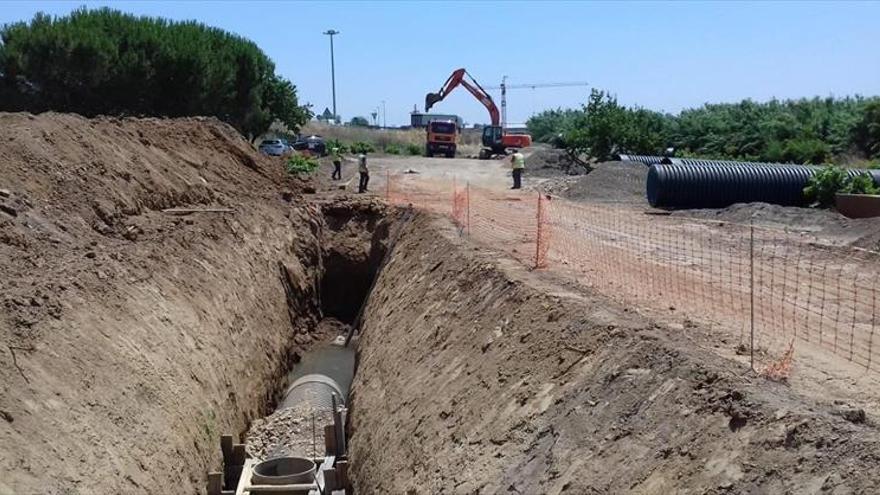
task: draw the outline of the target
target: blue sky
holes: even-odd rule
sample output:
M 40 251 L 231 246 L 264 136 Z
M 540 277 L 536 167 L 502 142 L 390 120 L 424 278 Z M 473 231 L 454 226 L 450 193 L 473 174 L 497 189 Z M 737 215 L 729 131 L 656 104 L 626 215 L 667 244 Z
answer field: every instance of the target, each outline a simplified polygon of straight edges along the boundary
M 273 2 L 127 1 L 123 2 L 3 1 L 0 5 L 0 24 L 29 19 L 38 10 L 59 16 L 82 4 L 90 7 L 108 5 L 127 12 L 178 19 L 193 19 L 252 38 L 275 62 L 279 73 L 296 83 L 302 101 L 313 104 L 316 112 L 331 104 L 328 38 L 320 33 L 331 28 L 342 32 L 336 37 L 337 107 L 343 118 L 367 115 L 385 100 L 388 125 L 407 123 L 414 104 L 423 106 L 425 92 L 437 90 L 454 68 L 464 67 L 484 85 L 498 85 L 505 74 L 510 84 L 583 81 L 616 94 L 621 102 L 669 112 L 710 102 L 857 94 L 880 95 L 880 2 L 487 2 Z M 579 106 L 585 99 L 589 87 L 514 90 L 509 93 L 509 122 L 517 123 L 546 108 Z M 470 123 L 488 121 L 487 111 L 462 89 L 434 107 L 437 112 L 457 113 Z

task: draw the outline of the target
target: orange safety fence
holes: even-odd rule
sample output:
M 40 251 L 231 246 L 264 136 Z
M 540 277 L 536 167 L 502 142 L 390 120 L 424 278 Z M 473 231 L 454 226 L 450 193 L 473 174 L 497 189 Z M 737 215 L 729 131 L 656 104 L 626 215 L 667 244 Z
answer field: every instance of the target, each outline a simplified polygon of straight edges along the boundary
M 877 326 L 877 281 L 880 276 L 880 253 L 839 246 L 805 233 L 672 215 L 650 214 L 629 206 L 574 202 L 534 192 L 490 190 L 456 182 L 429 181 L 415 177 L 390 174 L 386 176 L 386 199 L 393 204 L 406 204 L 449 215 L 462 232 L 479 243 L 507 252 L 530 268 L 546 268 L 570 276 L 608 296 L 655 311 L 679 311 L 691 319 L 732 333 L 754 358 L 756 367 L 774 375 L 793 354 L 835 355 L 873 371 L 878 370 L 873 348 Z

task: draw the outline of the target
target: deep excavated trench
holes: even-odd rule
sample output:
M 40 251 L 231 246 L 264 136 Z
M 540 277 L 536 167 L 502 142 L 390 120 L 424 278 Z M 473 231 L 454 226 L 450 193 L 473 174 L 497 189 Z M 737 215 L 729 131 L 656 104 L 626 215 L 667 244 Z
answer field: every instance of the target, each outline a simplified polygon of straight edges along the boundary
M 203 490 L 206 471 L 219 468 L 218 439 L 222 433 L 240 434 L 279 403 L 290 371 L 321 363 L 322 344 L 354 323 L 360 329 L 354 378 L 349 399 L 350 477 L 359 493 L 880 493 L 874 472 L 880 443 L 870 418 L 836 415 L 836 407 L 745 373 L 740 365 L 721 359 L 699 338 L 701 329 L 667 330 L 592 292 L 565 288 L 548 273 L 529 273 L 507 258 L 469 244 L 446 222 L 421 215 L 408 219 L 369 200 L 309 199 L 276 161 L 257 155 L 234 129 L 211 119 L 89 119 L 68 115 L 0 115 L 2 203 L 16 215 L 0 214 L 0 291 L 5 309 L 0 319 L 0 493 L 197 493 Z M 198 212 L 182 217 L 165 213 L 164 208 L 198 209 L 223 205 L 222 212 Z
M 743 375 L 741 368 L 599 296 L 561 290 L 559 286 L 471 246 L 443 222 L 425 216 L 385 218 L 326 208 L 328 233 L 321 301 L 327 315 L 357 326 L 361 330 L 349 407 L 349 476 L 357 493 L 810 493 L 830 486 L 870 493 L 878 484 L 868 473 L 878 446 L 877 431 L 833 417 L 831 411 L 778 385 Z M 840 465 L 860 466 L 843 479 L 834 477 Z M 828 442 L 827 438 L 848 438 L 847 442 Z

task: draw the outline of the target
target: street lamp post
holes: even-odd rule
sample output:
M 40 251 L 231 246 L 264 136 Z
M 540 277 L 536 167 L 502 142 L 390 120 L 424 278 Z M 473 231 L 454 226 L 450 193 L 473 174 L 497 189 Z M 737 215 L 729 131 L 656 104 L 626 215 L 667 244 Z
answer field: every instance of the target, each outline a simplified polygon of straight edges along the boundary
M 382 107 L 382 114 L 383 128 L 387 127 L 386 111 L 385 106 L 385 101 L 383 100 L 381 101 Z
M 322 33 L 330 37 L 331 65 L 331 73 L 332 95 L 332 102 L 334 119 L 338 125 L 338 116 L 336 104 L 335 81 L 335 69 L 334 50 L 333 37 L 340 32 L 335 30 L 331 29 Z

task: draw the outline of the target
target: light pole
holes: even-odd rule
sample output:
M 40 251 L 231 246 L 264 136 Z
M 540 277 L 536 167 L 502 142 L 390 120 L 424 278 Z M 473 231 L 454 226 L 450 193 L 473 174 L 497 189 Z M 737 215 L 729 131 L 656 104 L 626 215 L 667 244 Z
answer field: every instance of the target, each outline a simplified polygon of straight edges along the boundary
M 330 37 L 331 65 L 331 73 L 332 95 L 332 101 L 334 120 L 338 124 L 339 117 L 338 117 L 336 104 L 335 83 L 335 69 L 334 50 L 333 37 L 340 32 L 335 30 L 331 29 L 322 33 Z
M 385 102 L 383 99 L 381 102 L 382 106 L 383 128 L 387 127 L 387 123 L 385 106 Z

